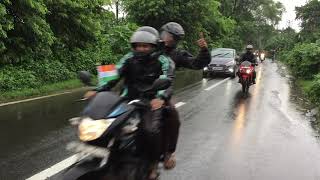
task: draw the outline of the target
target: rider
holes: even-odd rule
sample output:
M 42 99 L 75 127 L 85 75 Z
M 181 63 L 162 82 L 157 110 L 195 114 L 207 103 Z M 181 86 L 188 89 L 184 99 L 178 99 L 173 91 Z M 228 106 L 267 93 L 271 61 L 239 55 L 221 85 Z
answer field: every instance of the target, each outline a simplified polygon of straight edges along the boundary
M 200 51 L 197 57 L 195 57 L 190 53 L 185 50 L 176 49 L 178 44 L 183 38 L 185 34 L 183 27 L 179 24 L 175 22 L 169 22 L 161 27 L 161 31 L 160 36 L 164 42 L 165 50 L 165 55 L 169 56 L 174 62 L 176 67 L 182 67 L 192 69 L 201 69 L 209 64 L 211 59 L 207 44 L 203 37 L 197 41 Z M 180 124 L 179 115 L 173 103 L 171 102 L 168 104 L 169 108 L 168 113 L 165 119 L 165 136 L 166 142 L 164 147 L 165 151 L 164 167 L 167 169 L 171 169 L 175 167 L 176 161 L 174 154 L 177 144 L 179 132 Z
M 130 42 L 132 47 L 132 51 L 125 55 L 116 66 L 119 74 L 119 79 L 111 81 L 101 87 L 95 89 L 95 91 L 90 91 L 86 93 L 85 97 L 90 97 L 101 91 L 107 91 L 114 87 L 120 80 L 122 77 L 124 80 L 124 87 L 126 87 L 121 93 L 130 100 L 139 98 L 141 90 L 150 87 L 157 78 L 168 78 L 172 80 L 174 76 L 174 64 L 169 57 L 156 53 L 158 44 L 159 38 L 156 34 L 145 30 L 138 30 L 132 34 Z M 150 99 L 152 112 L 145 114 L 145 120 L 142 124 L 143 135 L 150 158 L 154 162 L 151 168 L 150 179 L 156 179 L 158 162 L 159 158 L 162 153 L 161 145 L 163 141 L 160 129 L 160 122 L 162 119 L 163 108 L 164 102 L 170 98 L 172 94 L 172 89 L 171 87 L 163 91 L 159 91 L 157 96 Z M 147 27 L 156 31 L 158 31 L 151 27 Z
M 241 64 L 244 61 L 248 61 L 252 63 L 254 65 L 256 65 L 257 61 L 255 55 L 253 54 L 254 50 L 253 45 L 250 45 L 250 44 L 246 46 L 246 53 L 245 53 L 241 55 L 239 63 Z M 254 71 L 253 74 L 253 84 L 256 84 L 256 71 Z M 239 80 L 240 82 L 240 74 L 238 71 Z
M 272 61 L 274 61 L 275 60 L 276 50 L 274 49 L 272 49 L 271 52 Z

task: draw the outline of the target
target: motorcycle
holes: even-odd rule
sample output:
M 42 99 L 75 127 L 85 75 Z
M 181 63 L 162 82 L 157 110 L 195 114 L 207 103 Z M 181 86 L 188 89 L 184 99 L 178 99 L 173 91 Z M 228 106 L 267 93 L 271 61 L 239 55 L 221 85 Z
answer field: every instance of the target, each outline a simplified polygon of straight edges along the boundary
M 248 94 L 249 90 L 249 88 L 253 83 L 253 78 L 254 68 L 255 64 L 252 64 L 252 63 L 248 61 L 245 61 L 241 63 L 239 69 L 240 77 L 239 75 L 240 79 L 239 83 L 241 83 L 242 87 L 242 91 L 244 94 Z
M 141 91 L 141 98 L 133 100 L 129 102 L 112 92 L 101 92 L 92 98 L 82 113 L 80 117 L 73 118 L 69 121 L 78 128 L 78 132 L 79 142 L 74 142 L 68 145 L 68 149 L 77 153 L 79 158 L 76 162 L 61 173 L 63 177 L 58 179 L 71 180 L 90 180 L 94 179 L 123 180 L 147 180 L 149 175 L 151 163 L 145 155 L 141 138 L 140 124 L 143 114 L 150 109 L 150 103 L 147 99 L 154 96 L 160 90 L 166 89 L 170 86 L 171 81 L 167 79 L 157 79 L 150 88 Z M 90 74 L 86 72 L 80 72 L 79 76 L 83 83 L 91 86 Z
M 260 55 L 260 59 L 262 63 L 265 59 L 265 53 L 261 53 Z

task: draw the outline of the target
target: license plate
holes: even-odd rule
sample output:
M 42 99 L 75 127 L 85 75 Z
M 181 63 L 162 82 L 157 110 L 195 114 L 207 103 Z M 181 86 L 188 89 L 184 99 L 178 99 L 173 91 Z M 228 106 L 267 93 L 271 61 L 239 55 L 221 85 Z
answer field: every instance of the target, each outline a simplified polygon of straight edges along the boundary
M 216 70 L 223 70 L 223 67 L 214 67 L 211 69 Z

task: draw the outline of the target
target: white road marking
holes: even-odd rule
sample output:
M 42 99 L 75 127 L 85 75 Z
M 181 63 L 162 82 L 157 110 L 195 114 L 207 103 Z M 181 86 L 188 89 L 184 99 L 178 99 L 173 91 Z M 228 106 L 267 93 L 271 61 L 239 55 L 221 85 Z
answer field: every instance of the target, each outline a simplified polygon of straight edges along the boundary
M 175 104 L 175 107 L 178 108 L 186 104 L 185 102 L 179 102 Z
M 71 165 L 76 162 L 77 158 L 77 154 L 74 155 L 54 165 L 49 168 L 38 173 L 27 179 L 25 180 L 44 180 L 51 177 L 52 176 L 60 172 L 65 169 Z M 178 108 L 186 104 L 185 102 L 179 102 L 175 104 L 175 107 Z
M 16 101 L 5 103 L 0 104 L 0 107 L 9 105 L 21 103 L 26 102 L 37 100 L 47 98 L 61 95 L 66 94 L 72 93 L 70 92 L 63 92 L 65 93 L 60 93 L 51 95 L 43 96 L 34 98 L 28 99 L 17 101 Z
M 227 78 L 209 87 L 204 90 L 209 91 L 213 89 L 222 84 L 230 79 L 230 78 L 231 77 Z
M 77 158 L 77 154 L 74 155 L 58 163 L 43 171 L 25 180 L 44 180 L 58 173 L 71 165 L 76 162 Z

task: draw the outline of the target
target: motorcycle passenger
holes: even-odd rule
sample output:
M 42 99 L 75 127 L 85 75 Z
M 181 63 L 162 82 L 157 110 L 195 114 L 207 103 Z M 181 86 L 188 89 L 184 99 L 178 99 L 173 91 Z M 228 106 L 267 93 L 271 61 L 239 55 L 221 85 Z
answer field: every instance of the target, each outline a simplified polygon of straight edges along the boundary
M 94 91 L 89 91 L 84 97 L 90 97 L 98 92 L 107 91 L 114 87 L 121 79 L 124 79 L 124 84 L 125 88 L 122 92 L 122 96 L 124 96 L 131 100 L 140 98 L 140 90 L 150 87 L 157 78 L 168 78 L 173 79 L 174 75 L 174 64 L 168 56 L 156 54 L 159 38 L 156 34 L 146 30 L 138 30 L 132 34 L 130 42 L 132 47 L 132 51 L 125 55 L 116 66 L 119 74 L 119 79 L 110 81 L 103 86 L 98 88 Z M 144 115 L 142 126 L 144 144 L 147 150 L 150 159 L 153 163 L 149 179 L 156 179 L 158 175 L 157 171 L 158 161 L 162 153 L 162 148 L 163 137 L 160 125 L 161 125 L 163 110 L 163 106 L 166 100 L 170 99 L 172 93 L 172 89 L 171 87 L 163 91 L 159 91 L 157 96 L 150 99 L 150 102 L 152 111 Z M 154 29 L 154 33 L 158 31 L 149 26 L 147 29 Z
M 197 41 L 198 46 L 200 47 L 200 51 L 197 57 L 194 57 L 192 54 L 185 50 L 181 50 L 176 48 L 181 39 L 182 40 L 185 34 L 183 27 L 179 24 L 175 22 L 169 22 L 161 27 L 161 31 L 160 36 L 163 41 L 165 47 L 164 54 L 170 57 L 174 62 L 176 67 L 182 67 L 192 69 L 201 69 L 209 64 L 211 59 L 207 44 L 203 37 Z M 169 108 L 167 115 L 165 119 L 165 138 L 166 142 L 164 147 L 165 151 L 164 167 L 167 169 L 171 169 L 175 167 L 176 161 L 174 154 L 177 144 L 179 132 L 180 124 L 179 115 L 173 103 L 171 102 L 168 104 Z
M 251 62 L 254 67 L 257 63 L 257 61 L 255 55 L 253 54 L 254 50 L 252 45 L 247 45 L 246 49 L 246 53 L 242 54 L 239 61 L 240 65 L 243 61 L 247 61 Z M 254 69 L 253 76 L 253 84 L 256 84 L 256 72 Z M 239 77 L 239 83 L 240 81 L 240 74 L 239 72 L 237 73 Z

